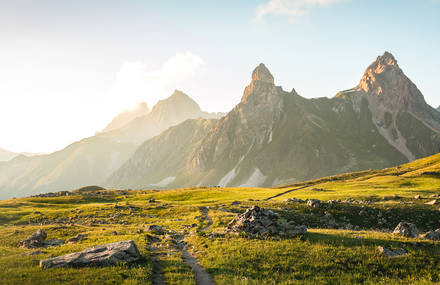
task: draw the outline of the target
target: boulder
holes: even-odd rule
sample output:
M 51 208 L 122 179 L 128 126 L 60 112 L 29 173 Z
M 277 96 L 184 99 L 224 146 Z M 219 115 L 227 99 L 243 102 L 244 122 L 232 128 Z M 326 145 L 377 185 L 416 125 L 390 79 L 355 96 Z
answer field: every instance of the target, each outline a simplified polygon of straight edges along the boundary
M 433 200 L 425 203 L 425 204 L 430 205 L 434 205 L 438 204 L 438 200 L 436 199 Z
M 255 236 L 301 234 L 308 232 L 305 226 L 297 226 L 293 221 L 286 223 L 280 219 L 279 215 L 270 210 L 258 207 L 259 206 L 254 206 L 247 209 L 244 213 L 239 215 L 232 221 L 228 225 L 226 231 L 230 233 L 239 233 L 244 232 L 250 236 Z
M 387 257 L 392 258 L 401 257 L 407 255 L 407 252 L 402 248 L 398 248 L 400 249 L 394 250 L 394 251 L 381 246 L 378 246 L 378 248 L 379 252 L 380 252 Z
M 321 201 L 317 199 L 309 199 L 308 201 L 307 199 L 307 204 L 309 207 L 318 208 L 321 206 Z
M 434 231 L 430 231 L 422 235 L 421 238 L 437 241 L 440 241 L 440 229 L 438 229 Z
M 76 243 L 82 240 L 86 239 L 87 235 L 83 234 L 78 234 L 78 235 L 67 240 L 67 243 Z
M 20 241 L 19 246 L 23 248 L 27 248 L 31 249 L 34 248 L 43 247 L 46 239 L 47 235 L 44 230 L 40 229 L 39 230 L 28 237 L 24 240 Z
M 393 233 L 398 234 L 404 235 L 406 237 L 413 238 L 417 238 L 419 234 L 419 233 L 415 225 L 411 223 L 405 222 L 400 222 L 394 230 Z
M 40 267 L 44 269 L 55 267 L 74 267 L 97 266 L 111 266 L 123 263 L 130 263 L 139 260 L 141 256 L 135 243 L 131 240 L 127 241 L 123 241 L 102 245 L 95 246 L 82 251 L 40 261 Z

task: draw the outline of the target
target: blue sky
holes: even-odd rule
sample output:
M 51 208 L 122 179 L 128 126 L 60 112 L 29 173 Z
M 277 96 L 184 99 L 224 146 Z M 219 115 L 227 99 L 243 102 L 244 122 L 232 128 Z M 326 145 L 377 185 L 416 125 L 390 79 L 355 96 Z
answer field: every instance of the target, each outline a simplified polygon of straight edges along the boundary
M 55 151 L 76 140 L 92 135 L 103 127 L 117 113 L 144 100 L 151 106 L 158 100 L 167 97 L 176 88 L 186 92 L 207 111 L 227 111 L 240 101 L 244 87 L 249 82 L 252 69 L 261 62 L 265 63 L 274 75 L 276 84 L 289 91 L 293 88 L 304 97 L 331 97 L 339 91 L 353 87 L 357 84 L 367 66 L 386 50 L 394 54 L 403 70 L 421 90 L 430 105 L 440 105 L 440 94 L 436 85 L 440 67 L 440 1 L 432 0 L 274 0 L 236 1 L 81 1 L 46 1 L 0 0 L 0 79 L 0 147 L 16 151 Z

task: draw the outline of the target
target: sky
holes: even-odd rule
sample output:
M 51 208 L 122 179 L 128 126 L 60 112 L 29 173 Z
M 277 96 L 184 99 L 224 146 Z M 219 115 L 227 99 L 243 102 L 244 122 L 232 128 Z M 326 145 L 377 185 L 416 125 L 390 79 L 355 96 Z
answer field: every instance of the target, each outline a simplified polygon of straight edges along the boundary
M 228 111 L 239 102 L 245 87 L 249 82 L 253 68 L 261 62 L 265 63 L 275 77 L 275 83 L 288 92 L 293 88 L 303 97 L 332 97 L 339 91 L 356 86 L 367 66 L 385 51 L 391 51 L 408 77 L 419 87 L 429 105 L 440 106 L 440 94 L 437 85 L 440 69 L 440 0 L 227 0 L 217 1 L 165 0 L 161 1 L 109 0 L 0 0 L 0 148 L 18 152 L 53 152 L 102 129 L 121 111 L 135 107 L 140 102 L 147 102 L 150 108 L 158 101 L 171 95 L 176 88 L 194 98 L 204 111 Z

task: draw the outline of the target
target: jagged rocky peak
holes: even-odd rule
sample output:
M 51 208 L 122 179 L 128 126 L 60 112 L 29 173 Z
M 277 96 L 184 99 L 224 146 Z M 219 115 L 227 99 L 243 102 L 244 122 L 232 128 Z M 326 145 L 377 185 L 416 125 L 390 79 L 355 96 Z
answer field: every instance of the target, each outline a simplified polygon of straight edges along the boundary
M 373 94 L 379 95 L 391 90 L 386 90 L 384 89 L 395 88 L 399 85 L 401 86 L 405 85 L 410 82 L 398 65 L 397 61 L 391 53 L 385 52 L 382 56 L 378 56 L 376 60 L 368 67 L 363 76 L 359 84 L 359 88 L 364 91 Z
M 262 63 L 260 63 L 254 70 L 252 74 L 252 81 L 262 81 L 267 83 L 274 84 L 274 78 L 266 66 Z

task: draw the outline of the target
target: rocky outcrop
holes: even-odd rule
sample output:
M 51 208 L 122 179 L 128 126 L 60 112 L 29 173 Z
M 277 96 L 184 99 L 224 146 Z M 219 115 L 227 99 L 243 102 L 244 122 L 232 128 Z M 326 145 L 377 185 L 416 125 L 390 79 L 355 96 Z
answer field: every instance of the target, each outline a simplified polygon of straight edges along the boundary
M 426 239 L 432 240 L 435 241 L 440 241 L 440 229 L 436 229 L 435 231 L 432 230 L 420 236 L 421 238 Z
M 417 238 L 419 234 L 419 232 L 415 224 L 406 222 L 400 222 L 396 227 L 393 232 L 395 234 L 399 234 L 409 238 Z
M 378 246 L 378 251 L 384 255 L 385 256 L 390 258 L 394 258 L 401 257 L 407 255 L 407 251 L 402 248 L 397 249 L 395 250 L 391 250 L 382 246 Z
M 19 246 L 19 247 L 31 249 L 36 248 L 45 247 L 58 246 L 64 244 L 64 241 L 60 239 L 54 239 L 46 240 L 47 236 L 47 235 L 44 230 L 40 229 L 39 230 L 28 237 L 24 240 L 20 241 Z
M 23 248 L 34 248 L 43 247 L 46 239 L 47 235 L 44 230 L 39 229 L 38 231 L 34 233 L 29 236 L 24 240 L 20 241 L 19 246 Z
M 280 219 L 279 215 L 270 210 L 265 209 L 257 206 L 253 206 L 245 211 L 243 214 L 239 215 L 232 221 L 228 224 L 226 232 L 239 234 L 242 233 L 252 237 L 259 236 L 288 235 L 303 234 L 307 232 L 307 228 L 301 225 L 299 226 L 292 221 L 290 222 L 286 222 Z
M 131 240 L 127 241 L 123 241 L 102 245 L 92 247 L 79 252 L 53 258 L 46 259 L 40 261 L 40 267 L 44 269 L 55 267 L 73 267 L 96 266 L 113 266 L 122 263 L 131 263 L 139 260 L 141 256 L 135 243 Z

